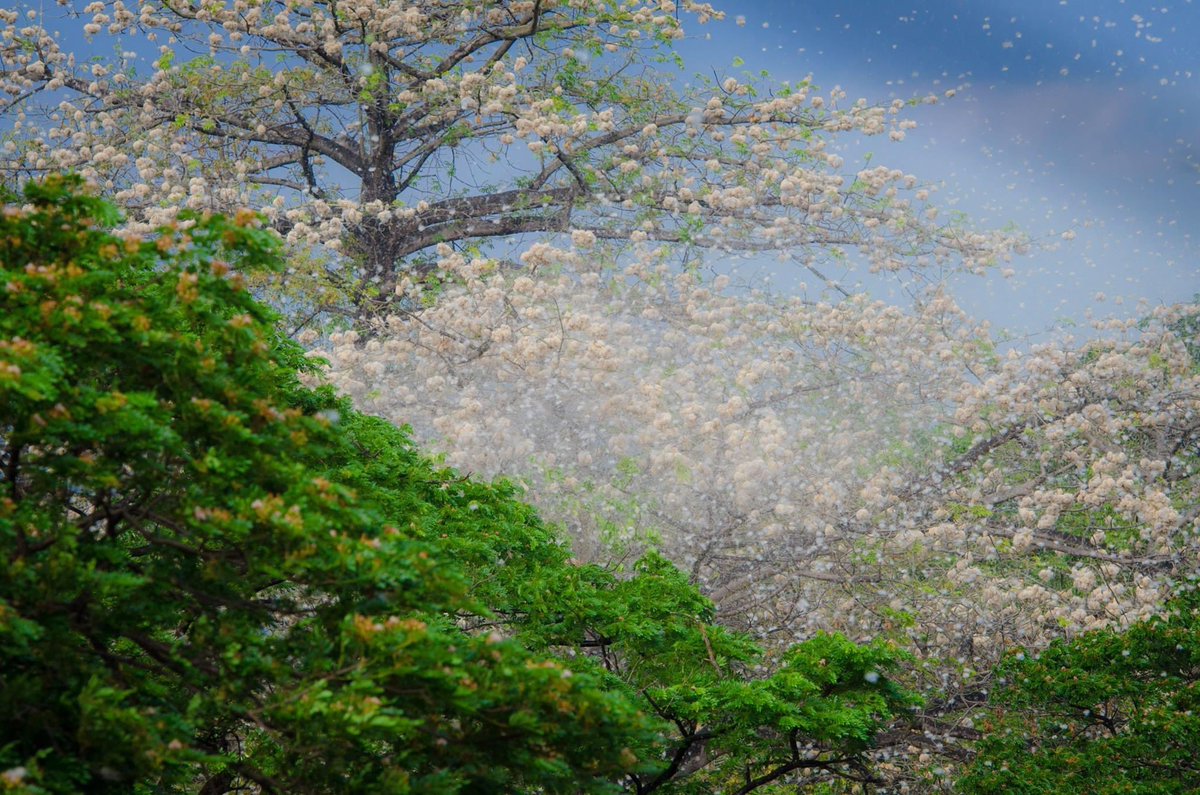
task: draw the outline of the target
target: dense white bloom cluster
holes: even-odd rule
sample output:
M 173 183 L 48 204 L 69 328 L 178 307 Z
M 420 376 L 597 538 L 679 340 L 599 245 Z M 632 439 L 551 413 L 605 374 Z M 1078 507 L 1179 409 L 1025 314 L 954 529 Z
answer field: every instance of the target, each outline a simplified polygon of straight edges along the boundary
M 987 660 L 1014 641 L 1039 643 L 1059 633 L 1136 620 L 1154 611 L 1170 577 L 1197 561 L 1197 466 L 1193 440 L 1200 425 L 1200 374 L 1177 329 L 1183 308 L 1154 317 L 1144 328 L 1074 346 L 1069 340 L 999 357 L 986 327 L 971 324 L 944 293 L 931 290 L 906 310 L 857 296 L 829 304 L 730 289 L 728 280 L 672 270 L 647 243 L 628 265 L 541 244 L 528 253 L 538 272 L 515 274 L 451 253 L 440 262 L 445 285 L 432 307 L 388 318 L 384 332 L 364 343 L 354 335 L 333 338 L 330 377 L 368 410 L 413 425 L 421 441 L 445 451 L 450 463 L 477 473 L 518 478 L 529 486 L 531 498 L 600 558 L 639 543 L 655 543 L 694 573 L 730 619 L 790 637 L 829 627 L 869 638 L 903 615 L 920 617 L 910 630 L 934 660 L 971 648 Z M 405 300 L 420 306 L 421 285 L 408 282 Z

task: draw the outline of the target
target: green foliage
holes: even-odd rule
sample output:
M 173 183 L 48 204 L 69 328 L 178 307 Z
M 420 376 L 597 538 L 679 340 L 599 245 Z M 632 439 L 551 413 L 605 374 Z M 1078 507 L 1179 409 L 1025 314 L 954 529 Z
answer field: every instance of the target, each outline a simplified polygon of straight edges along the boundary
M 1196 768 L 1195 753 L 1200 741 L 1200 592 L 1188 584 L 1168 603 L 1164 614 L 1121 631 L 1109 630 L 1088 633 L 1074 639 L 1057 641 L 1036 657 L 1015 651 L 998 672 L 1007 682 L 995 697 L 977 757 L 958 787 L 964 793 L 1060 793 L 1067 792 L 1151 794 L 1192 793 L 1200 790 L 1200 769 Z
M 273 332 L 273 318 L 230 277 L 220 259 L 236 256 L 240 269 L 270 264 L 276 254 L 269 238 L 248 219 L 193 218 L 153 240 L 122 242 L 92 227 L 114 220 L 108 207 L 56 183 L 28 190 L 29 209 L 7 208 L 0 233 L 4 269 L 0 302 L 0 412 L 3 419 L 0 543 L 6 562 L 0 569 L 0 769 L 22 769 L 30 791 L 193 791 L 200 782 L 252 782 L 267 792 L 446 792 L 527 787 L 601 789 L 605 778 L 640 764 L 621 749 L 656 737 L 632 701 L 587 670 L 569 678 L 560 663 L 530 654 L 508 637 L 464 632 L 458 617 L 479 615 L 465 573 L 423 540 L 435 524 L 445 533 L 465 532 L 449 474 L 430 471 L 400 432 L 356 415 L 327 394 L 300 387 L 303 353 Z M 481 535 L 526 535 L 525 545 L 546 544 L 550 534 L 506 494 L 470 486 L 503 510 L 466 528 Z
M 150 239 L 119 239 L 103 231 L 116 214 L 68 179 L 32 186 L 0 216 L 0 598 L 0 782 L 23 792 L 555 792 L 751 790 L 806 768 L 858 775 L 875 732 L 913 700 L 885 676 L 898 657 L 887 645 L 857 646 L 838 636 L 820 636 L 789 651 L 771 675 L 751 640 L 715 625 L 713 607 L 668 560 L 647 554 L 627 577 L 571 561 L 569 550 L 507 484 L 480 484 L 438 467 L 415 451 L 403 430 L 358 413 L 328 390 L 303 387 L 304 352 L 275 330 L 273 314 L 252 299 L 238 274 L 276 266 L 277 246 L 255 219 L 189 216 Z

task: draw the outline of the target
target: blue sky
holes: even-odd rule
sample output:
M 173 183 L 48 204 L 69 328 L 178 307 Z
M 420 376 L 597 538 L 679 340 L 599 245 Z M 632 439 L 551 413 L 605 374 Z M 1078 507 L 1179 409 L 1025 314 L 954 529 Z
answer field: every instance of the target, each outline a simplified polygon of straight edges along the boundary
M 870 0 L 752 0 L 723 4 L 729 19 L 706 27 L 692 25 L 683 47 L 688 68 L 733 70 L 733 57 L 745 59 L 744 69 L 766 69 L 778 80 L 797 80 L 810 74 L 821 88 L 843 87 L 851 98 L 882 100 L 959 89 L 952 100 L 911 112 L 918 125 L 902 143 L 870 142 L 875 161 L 902 168 L 929 182 L 942 184 L 939 203 L 965 211 L 981 225 L 1015 224 L 1050 246 L 1018 261 L 1014 280 L 963 283 L 963 301 L 977 312 L 1018 332 L 1036 332 L 1061 319 L 1081 321 L 1089 310 L 1100 314 L 1136 311 L 1138 298 L 1157 303 L 1185 300 L 1200 290 L 1200 55 L 1200 1 L 1144 2 L 1137 0 L 1023 0 L 1016 2 L 937 0 L 902 3 Z M 1075 230 L 1075 240 L 1060 240 L 1058 233 Z

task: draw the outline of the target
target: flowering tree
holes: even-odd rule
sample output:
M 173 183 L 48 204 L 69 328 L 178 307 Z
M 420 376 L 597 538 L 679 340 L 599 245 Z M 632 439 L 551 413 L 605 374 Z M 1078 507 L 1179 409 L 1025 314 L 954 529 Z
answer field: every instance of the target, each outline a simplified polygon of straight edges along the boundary
M 192 209 L 259 207 L 292 245 L 292 288 L 318 304 L 348 299 L 361 323 L 326 346 L 331 379 L 367 411 L 413 426 L 415 435 L 465 470 L 520 478 L 542 511 L 571 530 L 583 562 L 633 561 L 655 546 L 714 598 L 721 620 L 766 638 L 769 656 L 820 630 L 839 629 L 858 641 L 884 634 L 912 645 L 929 699 L 920 730 L 886 732 L 879 753 L 959 752 L 1003 647 L 1139 620 L 1154 612 L 1171 577 L 1196 566 L 1196 307 L 1175 307 L 1082 344 L 1067 339 L 1003 354 L 987 328 L 962 314 L 942 285 L 946 269 L 977 271 L 1004 258 L 1016 241 L 942 221 L 913 177 L 885 167 L 847 167 L 830 143 L 840 135 L 904 135 L 903 102 L 881 107 L 818 92 L 809 82 L 768 88 L 723 76 L 682 88 L 672 76 L 670 42 L 682 34 L 681 12 L 704 22 L 717 13 L 696 3 L 526 2 L 504 3 L 240 2 L 94 3 L 83 9 L 86 35 L 124 37 L 135 48 L 107 62 L 75 59 L 39 12 L 3 11 L 4 85 L 11 119 L 4 167 L 11 179 L 74 167 L 129 208 L 134 233 Z M 820 282 L 814 298 L 772 296 L 702 267 L 698 252 L 779 250 Z M 906 301 L 890 305 L 826 279 L 825 260 L 903 276 Z M 159 48 L 149 75 L 132 69 L 144 40 Z
M 976 737 L 969 712 L 985 700 L 990 671 L 1007 646 L 1043 644 L 1060 635 L 1141 620 L 1160 608 L 1167 583 L 1197 565 L 1199 370 L 1194 356 L 1196 305 L 1162 308 L 1139 324 L 1109 324 L 1106 335 L 1078 344 L 1065 339 L 1000 356 L 986 326 L 970 322 L 945 294 L 927 293 L 908 310 L 858 296 L 831 305 L 734 289 L 727 277 L 675 272 L 648 241 L 630 264 L 608 263 L 600 252 L 537 246 L 525 258 L 535 273 L 514 273 L 444 250 L 444 281 L 429 309 L 391 318 L 385 332 L 364 344 L 352 333 L 333 337 L 330 376 L 367 410 L 412 424 L 417 435 L 473 471 L 521 477 L 545 514 L 569 526 L 598 560 L 654 545 L 686 569 L 716 600 L 722 619 L 783 643 L 832 627 L 861 639 L 888 635 L 913 647 L 919 662 L 913 672 L 930 692 L 925 731 L 889 734 L 896 747 L 949 750 Z
M 17 118 L 0 165 L 11 178 L 73 168 L 104 187 L 140 221 L 157 226 L 184 206 L 197 209 L 263 208 L 276 229 L 296 244 L 340 249 L 346 257 L 304 271 L 360 307 L 391 298 L 402 275 L 432 268 L 434 247 L 551 233 L 626 241 L 636 232 L 678 246 L 739 250 L 778 249 L 812 269 L 836 247 L 860 247 L 872 267 L 890 271 L 920 259 L 981 270 L 1012 242 L 967 232 L 921 207 L 924 192 L 906 196 L 914 178 L 882 166 L 845 174 L 841 157 L 826 147 L 829 134 L 903 135 L 902 104 L 842 106 L 840 91 L 822 97 L 808 81 L 765 90 L 729 77 L 680 89 L 669 44 L 683 34 L 681 13 L 702 23 L 720 15 L 703 3 L 524 0 L 520 2 L 141 2 L 97 1 L 75 11 L 95 53 L 111 40 L 122 53 L 113 59 L 77 57 L 38 10 L 5 9 L 2 50 L 4 105 Z M 151 70 L 137 69 L 138 57 L 157 46 Z

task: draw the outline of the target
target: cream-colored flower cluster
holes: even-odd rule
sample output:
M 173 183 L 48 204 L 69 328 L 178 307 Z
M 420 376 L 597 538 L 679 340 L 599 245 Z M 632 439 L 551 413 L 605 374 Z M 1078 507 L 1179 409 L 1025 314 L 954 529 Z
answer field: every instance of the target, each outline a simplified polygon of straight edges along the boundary
M 400 287 L 412 312 L 391 317 L 377 336 L 334 336 L 329 377 L 367 410 L 413 426 L 420 441 L 445 452 L 450 463 L 476 474 L 517 478 L 547 516 L 566 525 L 589 555 L 602 558 L 651 542 L 695 574 L 729 619 L 792 637 L 826 627 L 869 638 L 895 625 L 894 615 L 915 616 L 908 631 L 932 661 L 971 652 L 970 670 L 981 671 L 1009 644 L 1043 642 L 1062 633 L 1135 620 L 1156 610 L 1172 576 L 1197 561 L 1197 457 L 1192 442 L 1200 424 L 1200 375 L 1178 332 L 1179 313 L 1078 344 L 1067 340 L 999 354 L 985 326 L 972 324 L 945 293 L 933 289 L 905 308 L 855 296 L 826 304 L 749 290 L 730 277 L 674 268 L 648 242 L 623 264 L 598 256 L 589 237 L 576 235 L 586 251 L 538 243 L 524 257 L 528 270 L 514 272 L 445 249 L 436 301 L 423 300 L 429 288 L 412 279 Z

